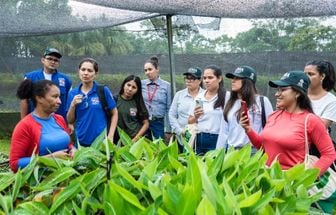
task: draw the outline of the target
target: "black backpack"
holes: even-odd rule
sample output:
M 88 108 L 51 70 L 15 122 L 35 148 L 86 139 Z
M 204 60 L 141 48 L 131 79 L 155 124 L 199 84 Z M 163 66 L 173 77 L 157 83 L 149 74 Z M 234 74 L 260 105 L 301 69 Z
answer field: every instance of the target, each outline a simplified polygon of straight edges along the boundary
M 97 92 L 100 104 L 101 104 L 106 116 L 107 122 L 107 134 L 109 131 L 111 123 L 111 119 L 112 115 L 110 111 L 108 110 L 107 103 L 104 90 L 105 85 L 98 85 L 97 88 Z

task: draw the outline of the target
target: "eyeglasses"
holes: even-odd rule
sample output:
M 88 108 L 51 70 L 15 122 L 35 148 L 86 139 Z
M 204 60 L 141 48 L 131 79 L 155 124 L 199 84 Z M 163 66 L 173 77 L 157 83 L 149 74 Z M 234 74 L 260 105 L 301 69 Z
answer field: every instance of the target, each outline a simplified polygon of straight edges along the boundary
M 60 60 L 56 58 L 49 57 L 45 57 L 45 59 L 51 62 L 52 61 L 56 63 L 58 63 Z
M 186 76 L 185 75 L 184 80 L 189 80 L 193 81 L 197 79 L 199 79 L 193 76 Z
M 276 89 L 276 93 L 280 94 L 289 89 L 291 89 L 291 87 L 279 87 Z

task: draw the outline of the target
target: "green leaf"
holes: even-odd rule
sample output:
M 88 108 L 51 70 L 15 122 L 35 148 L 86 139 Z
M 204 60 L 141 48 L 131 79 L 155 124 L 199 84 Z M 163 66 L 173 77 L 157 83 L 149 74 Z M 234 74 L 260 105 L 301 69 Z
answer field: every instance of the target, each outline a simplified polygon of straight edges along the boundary
M 158 159 L 156 158 L 148 163 L 147 164 L 144 168 L 143 171 L 144 175 L 145 173 L 147 177 L 151 180 L 156 172 L 156 170 L 158 166 Z
M 140 159 L 142 155 L 144 148 L 144 146 L 142 145 L 146 144 L 142 141 L 138 142 L 133 144 L 132 145 L 129 151 L 136 159 Z
M 267 192 L 268 193 L 263 194 L 259 201 L 253 206 L 252 213 L 256 213 L 260 211 L 265 209 L 272 200 L 275 194 L 275 190 L 271 190 Z
M 121 196 L 124 199 L 128 202 L 135 206 L 142 211 L 146 209 L 141 205 L 141 204 L 135 195 L 129 191 L 122 187 L 116 184 L 111 181 L 110 182 L 110 186 L 118 192 Z
M 72 206 L 76 215 L 86 215 L 85 211 L 84 211 L 80 208 L 78 206 L 73 200 L 72 202 Z
M 4 173 L 0 173 L 0 192 L 1 192 L 8 187 L 15 181 L 16 175 L 12 172 L 8 172 Z
M 33 190 L 38 191 L 49 189 L 56 186 L 58 184 L 68 179 L 72 176 L 76 174 L 78 174 L 73 168 L 69 167 L 65 167 L 60 169 L 59 169 L 51 174 L 46 178 L 37 186 L 33 188 Z
M 21 169 L 19 169 L 16 174 L 15 177 L 15 182 L 13 186 L 12 197 L 13 201 L 15 201 L 15 199 L 16 199 L 21 187 L 22 187 L 25 182 L 23 179 L 22 174 L 22 173 Z
M 49 213 L 49 209 L 42 203 L 40 202 L 25 202 L 23 203 L 18 205 L 18 208 L 20 208 L 24 210 L 24 213 L 35 214 L 40 214 L 42 215 L 47 214 Z
M 260 190 L 255 193 L 249 196 L 243 200 L 238 203 L 240 204 L 238 204 L 240 208 L 245 208 L 250 207 L 256 204 L 259 200 L 262 194 L 262 191 Z
M 127 180 L 130 184 L 136 188 L 141 192 L 142 192 L 142 189 L 147 189 L 144 185 L 140 183 L 136 180 L 123 168 L 117 163 L 115 163 L 115 166 L 119 174 Z
M 148 181 L 148 189 L 153 199 L 154 200 L 161 196 L 162 194 L 162 192 L 159 186 L 156 185 L 150 181 Z
M 10 214 L 11 209 L 12 211 L 13 206 L 13 202 L 12 197 L 8 195 L 4 196 L 0 193 L 0 206 L 2 209 L 2 211 L 0 209 L 0 212 L 5 212 L 3 213 L 5 214 Z
M 222 167 L 222 172 L 229 168 L 233 167 L 237 163 L 237 159 L 238 161 L 240 157 L 241 156 L 239 151 L 238 150 L 234 150 L 234 151 L 229 152 L 225 155 Z
M 52 213 L 57 209 L 64 203 L 71 200 L 71 199 L 79 193 L 81 189 L 80 182 L 77 178 L 76 180 L 74 180 L 68 185 L 70 186 L 65 187 L 64 190 L 60 191 L 60 192 L 57 197 L 56 196 L 53 204 L 50 209 L 50 213 Z
M 212 204 L 206 196 L 201 200 L 201 201 L 198 206 L 196 212 L 197 215 L 210 215 L 217 214 L 216 211 L 215 207 Z

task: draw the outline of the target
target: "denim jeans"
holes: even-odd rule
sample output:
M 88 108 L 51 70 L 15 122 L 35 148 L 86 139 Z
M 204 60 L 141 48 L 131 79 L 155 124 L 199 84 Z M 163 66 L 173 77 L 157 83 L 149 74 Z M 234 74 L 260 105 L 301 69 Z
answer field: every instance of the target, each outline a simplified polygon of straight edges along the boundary
M 218 134 L 205 133 L 201 132 L 202 133 L 198 133 L 196 139 L 196 154 L 203 155 L 207 152 L 216 148 L 217 138 L 218 140 Z
M 164 139 L 164 118 L 158 118 L 160 119 L 150 120 L 149 124 L 149 128 L 147 133 L 147 137 L 152 140 L 152 136 L 156 139 L 160 138 Z

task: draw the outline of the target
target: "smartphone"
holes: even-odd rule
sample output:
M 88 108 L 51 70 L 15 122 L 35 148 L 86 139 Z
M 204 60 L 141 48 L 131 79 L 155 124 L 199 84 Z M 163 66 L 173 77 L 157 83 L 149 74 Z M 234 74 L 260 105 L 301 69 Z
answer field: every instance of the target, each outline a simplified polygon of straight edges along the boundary
M 196 100 L 196 106 L 202 107 L 203 109 L 203 101 L 201 100 Z
M 242 100 L 241 103 L 241 110 L 244 114 L 244 115 L 248 116 L 248 112 L 247 103 L 246 102 Z

